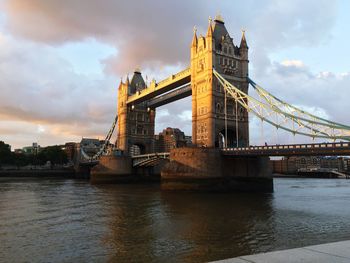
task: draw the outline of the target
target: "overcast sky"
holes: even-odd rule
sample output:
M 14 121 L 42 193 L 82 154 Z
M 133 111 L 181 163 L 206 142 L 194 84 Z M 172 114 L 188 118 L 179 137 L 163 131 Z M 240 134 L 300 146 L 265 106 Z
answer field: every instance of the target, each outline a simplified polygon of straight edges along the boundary
M 17 148 L 37 142 L 43 146 L 73 141 L 80 141 L 81 137 L 102 138 L 108 131 L 116 111 L 117 89 L 120 79 L 140 66 L 145 78 L 159 80 L 188 66 L 193 26 L 197 25 L 198 33 L 205 34 L 209 16 L 213 17 L 220 12 L 235 43 L 239 44 L 241 35 L 240 30 L 245 28 L 250 52 L 250 77 L 277 96 L 289 102 L 333 120 L 349 124 L 350 72 L 350 15 L 350 1 L 308 0 L 292 0 L 288 1 L 270 0 L 223 1 L 185 0 L 170 1 L 158 0 L 141 1 L 97 0 L 0 0 L 0 139 Z M 156 127 L 157 131 L 169 126 L 182 128 L 189 135 L 191 131 L 191 102 L 189 98 L 157 109 Z M 295 142 L 286 135 L 271 136 L 272 129 L 264 127 L 267 138 L 263 138 L 259 123 L 252 118 L 251 143 L 256 144 L 268 140 L 272 143 Z

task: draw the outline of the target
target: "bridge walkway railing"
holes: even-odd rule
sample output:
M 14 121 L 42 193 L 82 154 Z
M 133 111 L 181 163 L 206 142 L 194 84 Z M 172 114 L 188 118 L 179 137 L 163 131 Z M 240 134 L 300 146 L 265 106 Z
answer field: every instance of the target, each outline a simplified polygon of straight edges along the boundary
M 275 156 L 292 155 L 318 155 L 316 154 L 325 155 L 350 155 L 350 142 L 335 142 L 333 143 L 326 143 L 304 144 L 299 144 L 277 145 L 253 146 L 246 147 L 224 148 L 221 150 L 224 155 L 261 155 Z

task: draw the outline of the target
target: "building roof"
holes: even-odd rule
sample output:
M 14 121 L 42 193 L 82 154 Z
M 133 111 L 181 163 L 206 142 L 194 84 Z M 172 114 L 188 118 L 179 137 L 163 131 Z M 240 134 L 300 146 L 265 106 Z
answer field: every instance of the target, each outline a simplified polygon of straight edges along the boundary
M 215 47 L 218 48 L 222 41 L 222 38 L 228 36 L 229 38 L 229 34 L 221 17 L 221 15 L 219 20 L 218 16 L 217 16 L 214 21 L 213 26 L 213 36 L 215 40 Z
M 136 69 L 134 72 L 134 74 L 131 80 L 129 88 L 130 94 L 133 94 L 137 92 L 138 91 L 143 90 L 146 86 L 145 82 L 143 78 L 139 69 Z

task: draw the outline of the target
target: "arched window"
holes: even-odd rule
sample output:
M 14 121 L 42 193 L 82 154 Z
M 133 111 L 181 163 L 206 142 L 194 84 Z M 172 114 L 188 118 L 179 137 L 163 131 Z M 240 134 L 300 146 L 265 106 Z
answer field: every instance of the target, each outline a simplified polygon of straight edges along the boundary
M 222 108 L 220 103 L 217 103 L 216 107 L 216 111 L 217 113 L 221 113 L 221 109 L 222 111 L 221 107 Z

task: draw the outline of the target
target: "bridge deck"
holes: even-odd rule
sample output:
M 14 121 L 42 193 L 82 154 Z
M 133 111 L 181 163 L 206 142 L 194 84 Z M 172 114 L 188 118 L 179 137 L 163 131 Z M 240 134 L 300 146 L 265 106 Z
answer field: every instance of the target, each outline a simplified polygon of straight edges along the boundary
M 192 69 L 188 68 L 163 80 L 159 82 L 154 85 L 151 84 L 150 86 L 143 90 L 129 97 L 127 104 L 137 104 L 155 97 L 179 87 L 184 85 L 190 83 L 191 79 L 191 70 Z
M 328 143 L 306 144 L 278 145 L 256 146 L 234 148 L 228 148 L 222 149 L 222 154 L 230 156 L 301 156 L 314 155 L 320 156 L 341 155 L 345 156 L 350 155 L 350 142 L 339 142 L 337 143 Z

